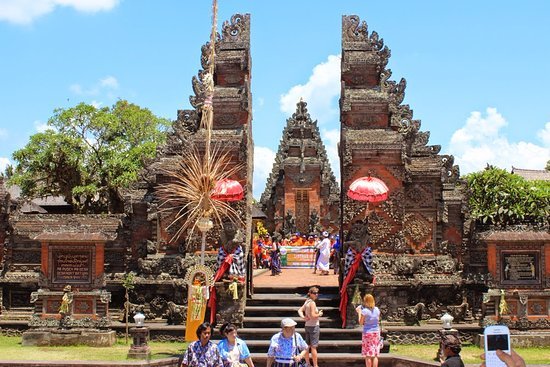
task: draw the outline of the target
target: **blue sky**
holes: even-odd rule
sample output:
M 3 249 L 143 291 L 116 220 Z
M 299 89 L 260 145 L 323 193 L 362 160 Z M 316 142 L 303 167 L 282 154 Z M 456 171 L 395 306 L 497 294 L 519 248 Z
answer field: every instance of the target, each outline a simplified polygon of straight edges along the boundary
M 301 96 L 307 102 L 312 119 L 317 119 L 333 168 L 337 172 L 336 144 L 338 140 L 339 58 L 341 50 L 341 15 L 356 14 L 383 38 L 393 54 L 388 65 L 396 82 L 403 76 L 407 81 L 405 103 L 410 104 L 416 118 L 422 121 L 421 131 L 431 131 L 430 144 L 442 145 L 442 153 L 452 153 L 463 174 L 481 169 L 488 163 L 510 170 L 512 166 L 542 170 L 550 157 L 550 40 L 550 1 L 464 1 L 277 0 L 219 0 L 219 26 L 234 13 L 251 13 L 253 124 L 256 163 L 254 179 L 254 197 L 260 198 L 273 159 L 285 124 Z M 156 114 L 174 120 L 178 109 L 190 108 L 191 78 L 200 69 L 200 47 L 210 38 L 211 0 L 0 0 L 0 169 L 10 162 L 12 153 L 25 145 L 31 135 L 42 129 L 55 108 L 73 106 L 80 102 L 111 106 L 119 97 L 150 109 Z

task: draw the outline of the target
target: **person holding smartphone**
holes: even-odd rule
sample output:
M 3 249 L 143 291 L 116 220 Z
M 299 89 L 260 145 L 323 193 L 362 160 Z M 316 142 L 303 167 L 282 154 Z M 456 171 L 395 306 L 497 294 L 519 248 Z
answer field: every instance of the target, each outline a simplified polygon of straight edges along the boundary
M 464 364 L 460 356 L 461 347 L 461 343 L 458 337 L 452 334 L 444 335 L 442 342 L 443 354 L 445 360 L 442 362 L 441 367 L 464 367 Z
M 496 355 L 501 361 L 505 363 L 507 367 L 526 367 L 526 364 L 523 358 L 512 349 L 510 354 L 504 352 L 500 350 L 496 350 Z M 480 367 L 486 367 L 486 365 L 485 361 L 481 363 Z M 481 355 L 481 359 L 485 360 L 485 353 Z

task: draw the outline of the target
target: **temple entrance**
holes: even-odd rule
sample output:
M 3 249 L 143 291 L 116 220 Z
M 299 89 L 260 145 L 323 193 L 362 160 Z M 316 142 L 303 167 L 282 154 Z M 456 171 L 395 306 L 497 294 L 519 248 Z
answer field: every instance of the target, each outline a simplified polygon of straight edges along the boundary
M 309 233 L 309 215 L 310 211 L 309 202 L 309 191 L 306 189 L 297 189 L 296 192 L 295 202 L 296 214 L 296 231 L 303 233 Z

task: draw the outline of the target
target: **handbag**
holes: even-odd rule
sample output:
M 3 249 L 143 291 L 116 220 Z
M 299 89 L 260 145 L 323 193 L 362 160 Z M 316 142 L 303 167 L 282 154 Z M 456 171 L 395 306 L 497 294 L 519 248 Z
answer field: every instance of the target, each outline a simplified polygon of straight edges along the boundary
M 307 367 L 307 363 L 305 359 L 303 357 L 300 361 L 296 362 L 293 363 L 294 366 L 299 367 Z M 294 342 L 296 350 L 297 353 L 294 355 L 299 355 L 302 351 L 298 346 L 296 336 L 296 334 L 294 334 Z

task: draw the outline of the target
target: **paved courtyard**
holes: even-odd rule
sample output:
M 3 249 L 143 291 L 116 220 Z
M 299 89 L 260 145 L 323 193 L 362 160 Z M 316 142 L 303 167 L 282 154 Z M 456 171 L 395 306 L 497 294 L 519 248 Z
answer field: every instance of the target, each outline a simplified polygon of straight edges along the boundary
M 313 269 L 309 268 L 282 268 L 282 274 L 275 276 L 271 276 L 271 271 L 261 269 L 253 271 L 255 275 L 253 281 L 255 286 L 287 287 L 292 286 L 300 286 L 317 285 L 322 287 L 325 286 L 338 286 L 338 275 L 333 274 L 332 269 L 329 275 L 325 275 L 313 274 Z

